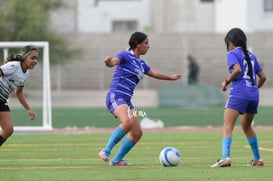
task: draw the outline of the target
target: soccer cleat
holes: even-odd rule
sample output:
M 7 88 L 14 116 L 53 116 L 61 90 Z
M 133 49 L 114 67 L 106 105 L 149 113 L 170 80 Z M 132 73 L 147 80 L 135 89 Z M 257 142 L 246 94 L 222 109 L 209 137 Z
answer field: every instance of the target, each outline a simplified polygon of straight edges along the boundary
M 103 150 L 101 150 L 98 155 L 104 162 L 108 162 L 109 160 L 109 154 L 107 153 Z
M 111 166 L 131 166 L 133 165 L 123 160 L 120 161 L 116 163 L 111 162 L 110 165 Z
M 248 167 L 257 166 L 264 166 L 264 164 L 263 160 L 259 159 L 261 160 L 253 160 L 249 163 L 247 165 Z
M 218 159 L 216 163 L 211 166 L 212 168 L 223 167 L 230 167 L 231 166 L 231 162 L 230 158 L 225 158 L 227 159 L 222 160 L 224 159 Z

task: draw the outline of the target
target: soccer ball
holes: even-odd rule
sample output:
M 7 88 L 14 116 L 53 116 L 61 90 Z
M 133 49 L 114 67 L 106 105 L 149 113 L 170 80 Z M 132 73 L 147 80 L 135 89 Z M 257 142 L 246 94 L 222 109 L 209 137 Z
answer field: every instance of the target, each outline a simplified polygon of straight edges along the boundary
M 159 160 L 162 166 L 167 167 L 173 167 L 178 165 L 180 161 L 180 153 L 176 148 L 172 147 L 168 147 L 164 148 L 160 153 L 159 156 Z

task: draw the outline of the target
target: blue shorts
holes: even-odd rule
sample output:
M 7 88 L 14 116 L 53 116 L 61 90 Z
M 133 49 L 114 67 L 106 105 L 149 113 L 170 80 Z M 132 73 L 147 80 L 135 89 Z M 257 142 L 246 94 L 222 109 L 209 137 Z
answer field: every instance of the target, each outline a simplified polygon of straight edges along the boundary
M 248 100 L 240 99 L 232 97 L 229 97 L 226 103 L 225 108 L 230 108 L 236 110 L 241 114 L 247 113 L 256 114 L 257 112 L 259 101 L 252 100 Z
M 134 107 L 131 102 L 131 100 L 128 100 L 121 97 L 116 97 L 114 93 L 108 93 L 106 97 L 106 105 L 108 110 L 114 115 L 114 111 L 118 106 L 123 104 L 127 104 L 130 110 L 133 109 L 134 109 Z

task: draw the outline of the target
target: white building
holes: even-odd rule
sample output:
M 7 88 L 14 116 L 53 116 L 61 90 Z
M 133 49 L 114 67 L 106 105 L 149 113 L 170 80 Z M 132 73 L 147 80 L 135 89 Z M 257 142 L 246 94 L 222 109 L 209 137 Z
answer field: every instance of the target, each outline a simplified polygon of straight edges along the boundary
M 266 31 L 273 31 L 273 0 L 215 0 L 215 24 L 214 32 L 225 32 L 231 27 L 240 27 L 245 30 L 249 32 Z
M 200 33 L 205 32 L 220 33 L 225 32 L 232 27 L 239 27 L 248 32 L 265 31 L 273 31 L 273 0 L 72 0 L 64 2 L 69 3 L 69 8 L 60 10 L 52 15 L 52 21 L 53 27 L 62 33 L 106 33 L 130 31 L 149 31 L 157 33 L 170 33 L 193 32 Z
M 81 32 L 104 33 L 115 32 L 119 31 L 140 29 L 143 30 L 147 27 L 149 27 L 151 23 L 150 12 L 150 0 L 130 0 L 116 1 L 114 0 L 110 1 L 100 0 L 102 1 L 88 0 L 78 0 L 78 30 Z

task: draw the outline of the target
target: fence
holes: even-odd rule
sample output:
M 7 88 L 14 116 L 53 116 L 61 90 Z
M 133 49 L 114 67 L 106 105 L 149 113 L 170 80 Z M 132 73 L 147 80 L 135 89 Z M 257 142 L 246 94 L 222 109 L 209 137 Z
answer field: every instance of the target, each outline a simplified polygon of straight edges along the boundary
M 150 49 L 146 55 L 141 57 L 152 67 L 168 73 L 182 73 L 183 77 L 181 83 L 186 84 L 188 70 L 186 57 L 188 53 L 192 54 L 197 60 L 200 66 L 200 70 L 199 79 L 201 83 L 208 84 L 218 84 L 224 79 L 227 74 L 226 61 L 226 48 L 223 41 L 224 35 L 222 34 L 149 34 L 150 45 Z M 51 65 L 51 76 L 52 90 L 56 90 L 60 91 L 65 90 L 105 90 L 109 86 L 114 69 L 105 67 L 103 61 L 104 55 L 114 55 L 127 47 L 130 34 L 112 34 L 90 35 L 80 35 L 70 36 L 71 46 L 81 49 L 83 53 L 79 59 L 72 60 L 68 60 L 66 64 L 62 65 Z M 271 77 L 271 71 L 273 67 L 273 56 L 272 52 L 273 46 L 273 34 L 254 34 L 249 36 L 249 46 L 255 53 L 260 61 L 263 65 L 268 77 Z M 43 85 L 40 84 L 41 80 L 40 69 L 43 66 L 38 66 L 37 69 L 32 71 L 28 85 L 29 88 L 38 89 Z M 145 77 L 138 88 L 149 89 L 153 89 L 167 83 L 165 81 L 153 80 L 150 78 Z M 266 86 L 272 86 L 272 80 L 268 79 Z

